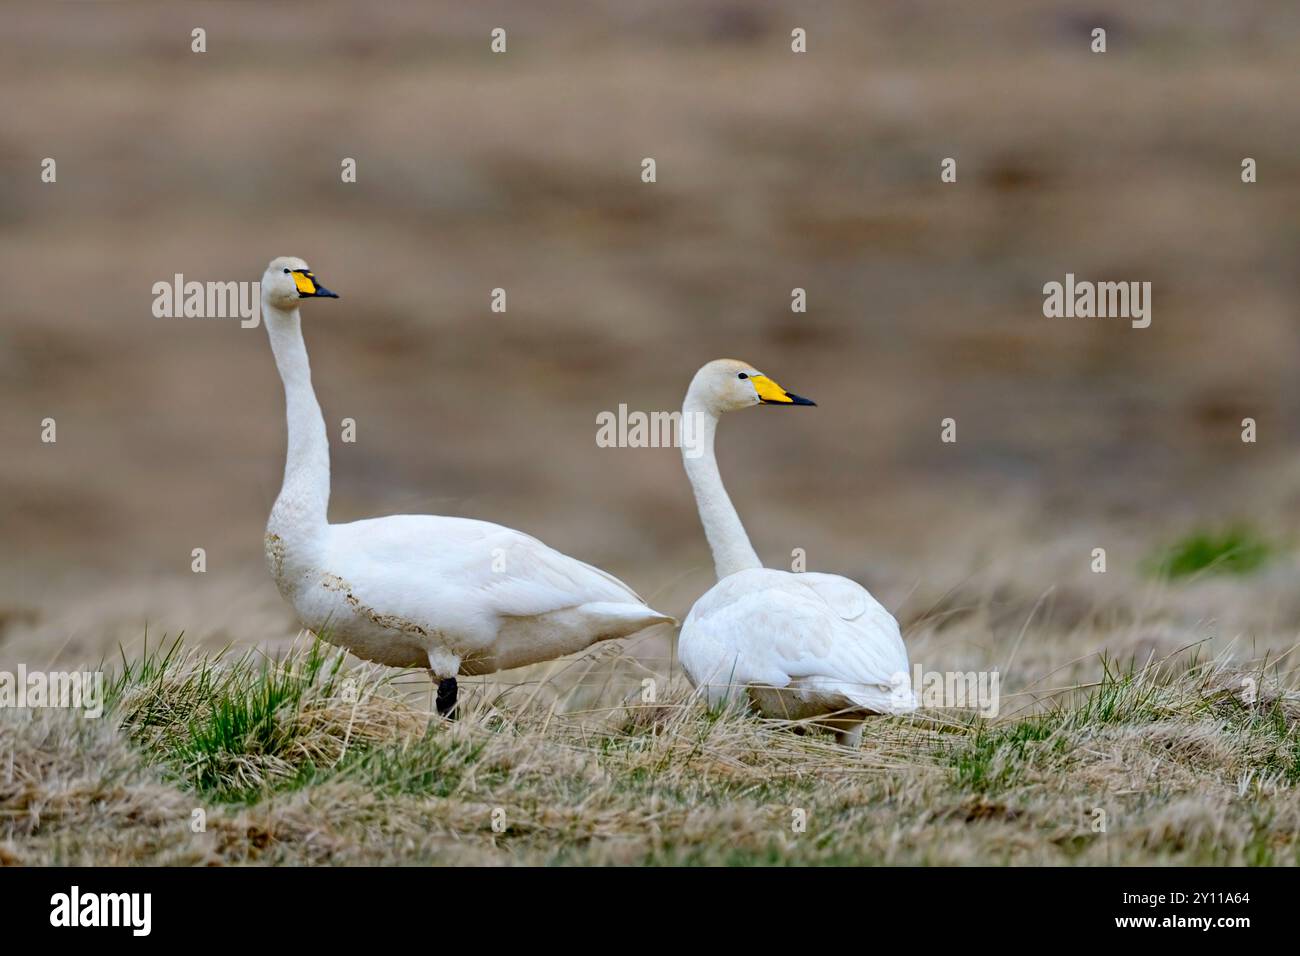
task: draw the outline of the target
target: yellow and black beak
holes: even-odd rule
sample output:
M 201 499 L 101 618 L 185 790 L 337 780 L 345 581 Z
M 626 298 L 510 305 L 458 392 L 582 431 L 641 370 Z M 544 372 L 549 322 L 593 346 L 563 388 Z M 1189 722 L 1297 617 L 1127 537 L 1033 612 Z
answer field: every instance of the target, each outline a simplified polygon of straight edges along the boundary
M 293 276 L 300 298 L 321 297 L 338 298 L 339 296 L 318 283 L 313 273 L 307 270 L 293 270 Z
M 761 403 L 773 405 L 792 405 L 815 406 L 815 402 L 811 400 L 787 391 L 775 382 L 764 375 L 751 375 L 750 380 L 753 384 L 758 394 Z

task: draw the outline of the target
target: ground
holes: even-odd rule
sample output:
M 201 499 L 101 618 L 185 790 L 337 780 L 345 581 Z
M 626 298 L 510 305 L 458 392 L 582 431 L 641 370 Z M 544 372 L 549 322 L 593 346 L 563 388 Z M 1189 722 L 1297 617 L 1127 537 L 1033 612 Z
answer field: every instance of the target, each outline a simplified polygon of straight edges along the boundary
M 872 722 L 858 750 L 839 748 L 830 737 L 735 711 L 708 711 L 681 677 L 666 682 L 610 648 L 553 666 L 533 682 L 470 684 L 462 720 L 434 717 L 424 677 L 353 664 L 321 643 L 303 643 L 278 661 L 251 654 L 215 658 L 168 641 L 116 670 L 105 717 L 93 721 L 63 710 L 0 713 L 0 861 L 14 863 L 129 864 L 1154 864 L 1295 864 L 1300 861 L 1300 745 L 1294 731 L 1300 696 L 1281 690 L 1275 665 L 1234 666 L 1185 654 L 1135 667 L 1111 663 L 1096 684 L 1041 695 L 1023 689 L 996 719 L 940 709 Z

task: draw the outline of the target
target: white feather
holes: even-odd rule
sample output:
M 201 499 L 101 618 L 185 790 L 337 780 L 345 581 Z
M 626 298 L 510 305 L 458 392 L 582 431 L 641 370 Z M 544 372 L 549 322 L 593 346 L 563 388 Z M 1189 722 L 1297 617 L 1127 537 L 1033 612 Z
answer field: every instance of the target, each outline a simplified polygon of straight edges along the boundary
M 738 688 L 786 688 L 790 693 L 765 698 L 786 701 L 773 716 L 804 718 L 837 711 L 860 709 L 874 713 L 904 713 L 916 707 L 908 679 L 908 658 L 896 621 L 860 584 L 838 576 L 757 568 L 743 570 L 724 578 L 696 602 L 683 626 L 678 656 L 691 679 L 715 704 Z

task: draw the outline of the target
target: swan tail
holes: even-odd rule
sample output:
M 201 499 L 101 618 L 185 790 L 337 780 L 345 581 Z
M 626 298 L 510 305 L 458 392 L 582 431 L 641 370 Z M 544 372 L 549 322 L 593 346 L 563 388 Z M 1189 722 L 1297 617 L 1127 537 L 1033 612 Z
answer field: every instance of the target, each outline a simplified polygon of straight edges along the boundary
M 917 710 L 917 701 L 911 688 L 900 682 L 893 685 L 852 683 L 836 679 L 819 677 L 806 680 L 806 686 L 827 695 L 850 701 L 854 705 L 872 713 L 886 715 L 901 715 Z
M 656 611 L 644 605 L 613 602 L 593 602 L 582 605 L 578 610 L 582 615 L 600 633 L 600 639 L 610 639 L 626 637 L 648 628 L 662 624 L 676 625 L 677 621 L 672 617 Z

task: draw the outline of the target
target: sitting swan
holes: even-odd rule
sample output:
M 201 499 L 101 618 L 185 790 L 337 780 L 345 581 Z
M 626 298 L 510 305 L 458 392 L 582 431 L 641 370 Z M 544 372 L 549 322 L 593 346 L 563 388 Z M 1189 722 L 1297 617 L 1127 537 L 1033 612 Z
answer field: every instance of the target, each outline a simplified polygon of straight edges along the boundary
M 683 667 L 696 688 L 703 688 L 711 706 L 726 700 L 732 688 L 741 688 L 764 716 L 798 720 L 828 716 L 815 722 L 833 730 L 840 745 L 855 745 L 860 741 L 863 718 L 874 713 L 903 713 L 916 708 L 908 680 L 909 662 L 896 620 L 859 584 L 841 576 L 819 573 L 795 573 L 763 568 L 721 481 L 713 447 L 719 414 L 756 405 L 815 405 L 812 401 L 788 392 L 747 363 L 719 359 L 702 367 L 691 382 L 682 409 L 683 459 L 714 560 L 718 582 L 694 604 L 680 631 L 678 654 Z
M 437 710 L 448 715 L 456 703 L 456 675 L 486 673 L 548 660 L 586 648 L 596 641 L 625 637 L 673 618 L 650 609 L 629 587 L 607 573 L 558 552 L 526 534 L 488 522 L 455 517 L 397 515 L 332 525 L 327 519 L 330 482 L 329 449 L 324 420 L 314 392 L 300 322 L 300 300 L 338 296 L 321 285 L 303 260 L 284 256 L 271 261 L 261 283 L 263 316 L 286 397 L 288 441 L 283 485 L 269 517 L 265 539 L 266 557 L 277 587 L 307 627 L 362 658 L 391 666 L 427 668 L 438 681 Z

